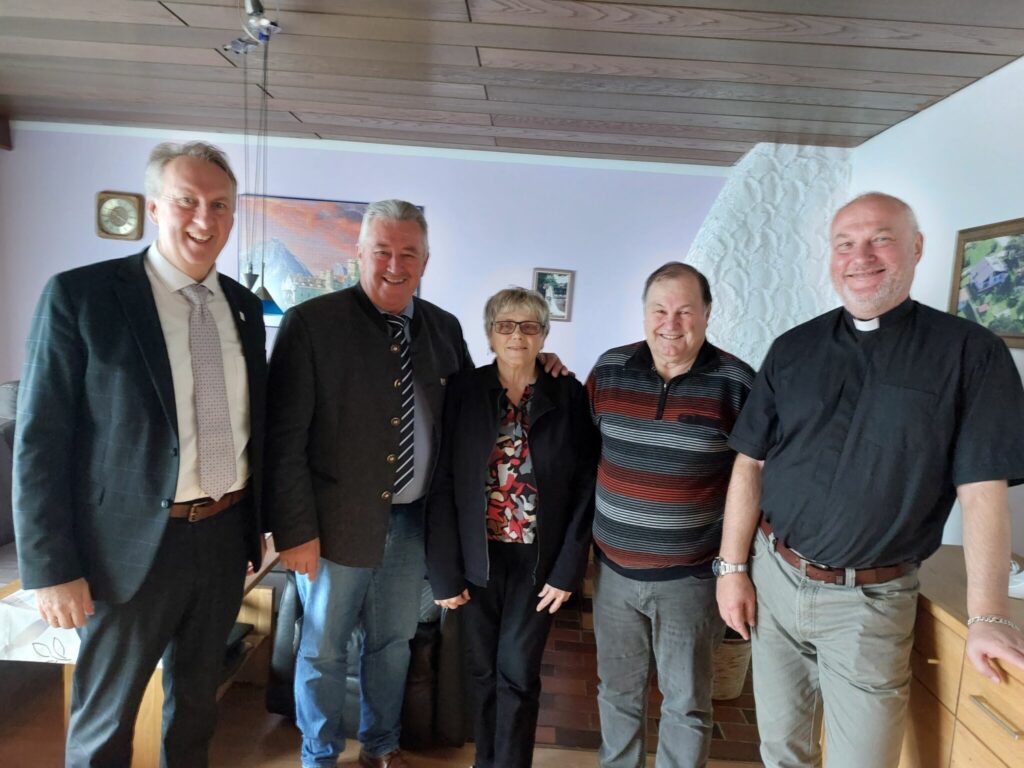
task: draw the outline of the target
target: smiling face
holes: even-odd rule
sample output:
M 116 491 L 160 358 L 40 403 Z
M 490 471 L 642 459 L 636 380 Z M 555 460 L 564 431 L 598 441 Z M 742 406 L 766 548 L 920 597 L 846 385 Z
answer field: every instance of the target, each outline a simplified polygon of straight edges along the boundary
M 360 282 L 367 295 L 377 308 L 385 312 L 399 313 L 409 304 L 423 274 L 428 258 L 423 231 L 417 221 L 376 218 L 370 222 L 363 238 L 357 246 L 360 270 Z
M 840 209 L 834 218 L 831 233 L 831 279 L 847 310 L 855 317 L 866 320 L 878 317 L 902 303 L 909 295 L 916 265 L 922 256 L 923 237 L 914 224 L 909 211 L 897 200 L 883 196 L 865 196 Z
M 214 265 L 230 234 L 234 220 L 234 185 L 225 171 L 211 162 L 190 156 L 179 156 L 168 162 L 163 168 L 159 196 L 147 198 L 147 212 L 151 221 L 159 227 L 158 248 L 162 256 L 179 270 L 198 282 L 203 280 Z
M 704 342 L 710 310 L 704 303 L 700 284 L 697 276 L 686 274 L 679 277 L 656 280 L 648 289 L 644 304 L 644 323 L 646 340 L 658 371 L 664 375 L 677 375 L 692 364 Z
M 512 369 L 532 368 L 547 336 L 547 329 L 542 328 L 540 333 L 529 335 L 523 333 L 519 325 L 512 333 L 507 335 L 499 333 L 492 326 L 488 335 L 489 343 L 496 356 L 500 368 Z M 514 307 L 496 314 L 494 322 L 509 321 L 521 322 L 525 321 L 540 322 L 539 318 L 526 307 Z

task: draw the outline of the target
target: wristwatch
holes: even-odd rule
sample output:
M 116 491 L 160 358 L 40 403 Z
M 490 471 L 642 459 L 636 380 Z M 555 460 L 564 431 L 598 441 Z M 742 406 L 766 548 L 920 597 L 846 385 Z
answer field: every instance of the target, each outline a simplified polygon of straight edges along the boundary
M 712 562 L 712 572 L 717 578 L 727 574 L 736 573 L 746 573 L 748 570 L 748 563 L 737 564 L 726 562 L 720 557 L 716 557 Z

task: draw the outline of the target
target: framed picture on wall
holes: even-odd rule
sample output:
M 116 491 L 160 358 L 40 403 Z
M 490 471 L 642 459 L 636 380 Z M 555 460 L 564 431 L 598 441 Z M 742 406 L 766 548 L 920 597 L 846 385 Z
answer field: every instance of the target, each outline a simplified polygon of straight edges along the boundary
M 575 271 L 570 270 L 547 268 L 534 268 L 533 273 L 533 289 L 543 296 L 548 305 L 550 320 L 555 321 L 570 321 L 571 316 Z
M 1012 347 L 1024 347 L 1024 218 L 962 230 L 958 234 L 949 312 L 976 322 L 998 334 Z
M 237 211 L 240 281 L 263 300 L 265 324 L 277 327 L 286 310 L 302 301 L 351 286 L 360 281 L 356 247 L 361 221 L 368 203 L 242 194 Z

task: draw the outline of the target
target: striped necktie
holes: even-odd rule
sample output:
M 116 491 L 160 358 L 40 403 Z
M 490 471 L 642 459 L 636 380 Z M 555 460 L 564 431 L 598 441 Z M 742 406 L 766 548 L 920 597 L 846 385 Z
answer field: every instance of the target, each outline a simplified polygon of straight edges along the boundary
M 414 415 L 415 403 L 410 351 L 407 330 L 410 319 L 403 315 L 384 314 L 391 328 L 392 335 L 400 350 L 401 362 L 401 376 L 394 384 L 400 392 L 401 407 L 399 448 L 395 464 L 396 471 L 394 486 L 394 492 L 397 497 L 411 482 L 414 476 Z

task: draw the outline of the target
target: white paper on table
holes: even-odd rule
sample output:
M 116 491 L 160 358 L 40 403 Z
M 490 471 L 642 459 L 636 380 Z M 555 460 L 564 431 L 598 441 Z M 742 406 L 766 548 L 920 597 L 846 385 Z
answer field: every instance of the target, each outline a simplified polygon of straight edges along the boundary
M 22 589 L 0 600 L 0 660 L 25 661 L 72 664 L 77 661 L 80 643 L 77 633 L 72 629 L 54 628 L 45 623 L 38 613 L 34 590 Z

